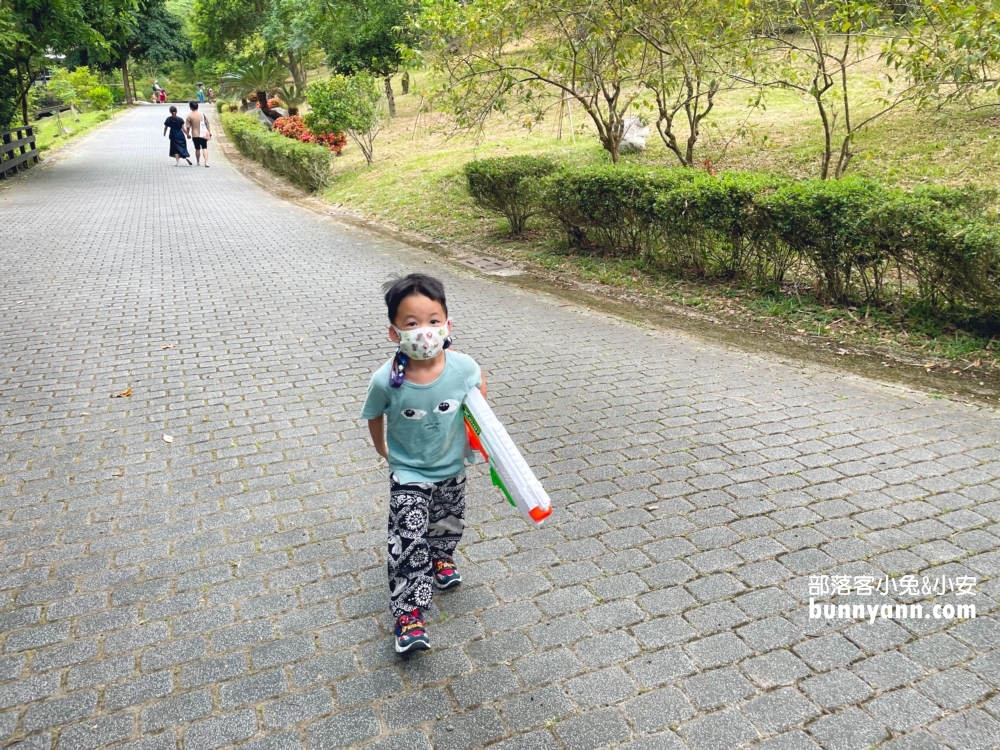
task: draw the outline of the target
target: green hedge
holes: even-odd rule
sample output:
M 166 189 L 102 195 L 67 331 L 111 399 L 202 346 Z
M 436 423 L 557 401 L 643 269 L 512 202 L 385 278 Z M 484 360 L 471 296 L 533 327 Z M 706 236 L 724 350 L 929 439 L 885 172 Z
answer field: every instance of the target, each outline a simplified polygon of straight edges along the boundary
M 780 284 L 789 270 L 817 279 L 817 293 L 831 302 L 882 304 L 904 298 L 966 314 L 1000 314 L 1000 222 L 991 209 L 997 194 L 978 190 L 929 187 L 906 191 L 864 178 L 793 181 L 762 174 L 728 173 L 716 176 L 699 170 L 620 165 L 556 170 L 537 182 L 541 192 L 508 191 L 508 201 L 526 204 L 502 209 L 508 216 L 541 205 L 552 222 L 564 230 L 570 248 L 655 263 L 672 271 L 748 281 L 759 288 Z M 488 166 L 489 173 L 505 173 L 504 159 L 492 159 Z M 466 165 L 467 176 L 486 170 L 482 162 Z M 510 171 L 521 170 L 520 162 L 510 162 Z M 499 210 L 476 196 L 481 206 Z
M 477 204 L 484 208 L 504 215 L 508 221 L 511 235 L 520 236 L 523 232 L 526 220 L 542 210 L 541 197 L 542 192 L 539 179 L 555 171 L 557 166 L 550 160 L 528 156 L 484 159 L 467 163 L 464 170 L 467 179 L 469 192 Z
M 545 182 L 545 204 L 548 211 L 564 229 L 571 245 L 578 248 L 598 248 L 617 255 L 634 255 L 653 251 L 662 245 L 671 227 L 658 219 L 657 202 L 660 196 L 694 179 L 694 171 L 681 169 L 647 169 L 620 165 L 561 171 L 548 177 Z
M 237 147 L 243 155 L 284 176 L 300 186 L 310 190 L 320 190 L 328 183 L 335 155 L 327 147 L 299 142 L 268 130 L 252 116 L 222 111 L 220 106 L 219 116 L 228 137 Z

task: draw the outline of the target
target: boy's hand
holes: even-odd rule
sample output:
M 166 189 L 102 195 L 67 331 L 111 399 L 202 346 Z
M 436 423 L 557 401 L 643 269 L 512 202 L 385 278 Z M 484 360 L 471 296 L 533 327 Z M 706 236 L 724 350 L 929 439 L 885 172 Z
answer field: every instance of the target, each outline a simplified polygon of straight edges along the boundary
M 384 459 L 388 462 L 388 449 L 386 443 L 381 446 L 376 446 L 376 450 L 378 454 Z

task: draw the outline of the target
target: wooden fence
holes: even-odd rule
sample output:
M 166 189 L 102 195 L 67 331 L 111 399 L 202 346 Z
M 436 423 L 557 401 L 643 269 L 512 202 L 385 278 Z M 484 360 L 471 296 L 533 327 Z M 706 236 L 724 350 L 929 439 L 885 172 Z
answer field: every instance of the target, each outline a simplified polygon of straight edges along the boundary
M 26 126 L 0 131 L 0 179 L 6 179 L 8 173 L 15 174 L 20 170 L 29 168 L 32 163 L 38 163 L 39 155 L 36 145 L 35 130 L 33 126 Z

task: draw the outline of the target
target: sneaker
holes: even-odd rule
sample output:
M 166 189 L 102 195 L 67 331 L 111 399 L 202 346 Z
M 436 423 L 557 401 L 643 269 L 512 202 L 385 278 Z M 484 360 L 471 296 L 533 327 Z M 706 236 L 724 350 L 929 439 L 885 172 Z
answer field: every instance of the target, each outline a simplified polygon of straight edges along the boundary
M 449 557 L 446 558 L 436 559 L 433 564 L 434 570 L 434 584 L 438 589 L 443 590 L 451 588 L 460 584 L 462 579 L 460 574 L 455 567 L 454 561 Z
M 414 609 L 409 613 L 405 613 L 397 619 L 395 630 L 395 651 L 401 654 L 415 651 L 430 650 L 430 643 L 425 631 L 421 613 L 419 609 Z

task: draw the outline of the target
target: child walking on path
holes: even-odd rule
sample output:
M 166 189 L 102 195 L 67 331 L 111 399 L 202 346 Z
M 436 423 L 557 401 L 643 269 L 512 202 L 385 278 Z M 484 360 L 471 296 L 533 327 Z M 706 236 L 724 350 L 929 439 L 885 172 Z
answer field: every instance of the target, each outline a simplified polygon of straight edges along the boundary
M 367 420 L 376 451 L 389 462 L 390 474 L 390 503 L 388 521 L 388 576 L 391 614 L 396 618 L 395 649 L 399 654 L 431 648 L 421 614 L 431 603 L 433 587 L 446 590 L 462 582 L 452 557 L 465 528 L 465 458 L 468 447 L 461 407 L 465 395 L 476 386 L 486 396 L 486 384 L 478 365 L 470 356 L 449 349 L 451 326 L 442 282 L 424 274 L 412 274 L 383 285 L 390 324 L 387 335 L 399 347 L 394 357 L 374 372 L 361 416 Z

